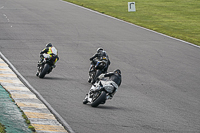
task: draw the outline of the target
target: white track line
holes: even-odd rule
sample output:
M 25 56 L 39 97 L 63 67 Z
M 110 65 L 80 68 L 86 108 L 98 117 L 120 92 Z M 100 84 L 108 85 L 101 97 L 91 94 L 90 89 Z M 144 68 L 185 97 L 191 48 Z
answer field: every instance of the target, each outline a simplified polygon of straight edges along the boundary
M 200 46 L 187 42 L 183 40 L 172 37 L 158 32 L 152 30 L 139 26 L 132 23 L 127 22 L 123 20 L 119 19 L 116 18 L 102 13 L 92 10 L 91 9 L 80 6 L 66 1 L 61 0 L 59 1 L 64 2 L 71 5 L 84 9 L 95 13 L 101 15 L 114 19 L 128 24 L 131 25 L 132 25 L 139 28 L 149 31 L 150 31 L 157 34 L 170 38 L 176 40 L 190 45 L 195 47 L 200 48 Z

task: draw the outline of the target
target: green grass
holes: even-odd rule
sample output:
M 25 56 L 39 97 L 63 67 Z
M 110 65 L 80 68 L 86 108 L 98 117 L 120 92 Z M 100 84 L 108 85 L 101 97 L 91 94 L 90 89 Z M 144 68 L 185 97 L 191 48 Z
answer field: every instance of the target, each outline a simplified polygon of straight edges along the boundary
M 66 1 L 89 8 L 108 15 L 118 18 L 137 25 L 156 31 L 185 41 L 190 42 L 197 45 L 200 45 L 200 0 L 134 0 L 136 8 L 136 12 L 128 12 L 128 2 L 134 2 L 129 0 L 64 0 Z
M 35 133 L 35 129 L 30 123 L 30 122 L 24 113 L 22 114 L 24 115 L 22 115 L 24 119 L 25 119 L 27 124 L 29 125 L 28 128 L 32 130 L 33 133 Z M 0 122 L 0 133 L 6 133 L 6 131 L 4 125 L 3 126 Z
M 33 133 L 35 133 L 35 129 L 31 124 L 27 117 L 24 113 L 25 112 L 21 111 L 22 112 L 22 116 L 25 120 L 28 125 L 28 128 L 32 130 Z
M 5 128 L 0 122 L 0 133 L 6 133 Z

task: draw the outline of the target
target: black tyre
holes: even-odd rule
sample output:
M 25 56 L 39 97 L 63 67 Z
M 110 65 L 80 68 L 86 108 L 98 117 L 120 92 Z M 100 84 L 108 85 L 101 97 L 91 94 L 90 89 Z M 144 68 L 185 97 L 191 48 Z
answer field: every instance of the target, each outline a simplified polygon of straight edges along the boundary
M 43 69 L 39 74 L 39 78 L 44 78 L 44 77 L 47 73 L 50 67 L 48 64 L 45 64 Z
M 93 81 L 90 83 L 94 84 L 97 80 L 97 79 L 99 76 L 100 74 L 101 76 L 102 71 L 101 70 L 97 70 L 93 78 Z
M 100 97 L 98 97 L 93 101 L 91 105 L 92 107 L 96 107 L 100 104 L 105 101 L 106 97 L 106 92 L 104 91 L 102 91 L 100 95 L 98 96 Z

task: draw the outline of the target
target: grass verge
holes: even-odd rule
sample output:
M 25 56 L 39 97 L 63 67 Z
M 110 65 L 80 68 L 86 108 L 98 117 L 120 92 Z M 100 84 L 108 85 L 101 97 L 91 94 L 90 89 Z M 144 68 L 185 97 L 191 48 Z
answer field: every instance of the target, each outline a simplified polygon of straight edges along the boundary
M 128 12 L 128 2 L 133 2 L 129 0 L 64 0 L 94 10 L 123 20 L 161 33 L 192 43 L 200 46 L 200 4 L 199 0 L 134 0 L 136 8 L 136 12 Z
M 35 128 L 31 124 L 26 115 L 24 114 L 24 112 L 18 107 L 22 113 L 22 116 L 25 119 L 25 121 L 28 124 L 28 128 L 32 131 L 32 133 L 37 133 L 35 132 Z M 11 94 L 9 94 L 9 97 L 12 99 L 12 102 L 15 102 L 14 99 L 12 98 Z M 1 129 L 0 130 L 1 131 Z M 9 92 L 8 92 L 9 93 Z M 1 127 L 0 128 L 1 128 Z M 1 133 L 1 132 L 0 132 Z M 4 133 L 4 132 L 3 133 Z M 6 132 L 5 133 L 6 133 Z
M 0 122 L 0 133 L 6 133 L 5 128 Z
M 31 125 L 30 120 L 28 120 L 27 116 L 26 116 L 22 110 L 21 109 L 22 115 L 22 116 L 25 120 L 28 125 L 28 128 L 32 130 L 33 133 L 35 133 L 35 128 Z

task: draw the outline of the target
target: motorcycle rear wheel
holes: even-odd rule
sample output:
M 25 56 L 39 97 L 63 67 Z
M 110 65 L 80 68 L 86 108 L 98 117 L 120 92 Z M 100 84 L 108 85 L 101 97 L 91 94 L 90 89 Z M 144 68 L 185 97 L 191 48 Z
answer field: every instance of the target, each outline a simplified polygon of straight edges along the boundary
M 96 81 L 98 77 L 102 72 L 101 70 L 96 70 L 95 76 L 94 74 L 93 76 L 93 80 L 92 78 L 91 84 L 94 84 Z
M 43 69 L 39 74 L 39 78 L 44 78 L 44 77 L 47 73 L 50 67 L 48 64 L 45 64 Z
M 98 98 L 95 99 L 91 104 L 92 107 L 96 107 L 100 104 L 106 100 L 106 92 L 104 91 L 102 91 Z

